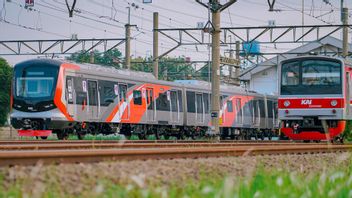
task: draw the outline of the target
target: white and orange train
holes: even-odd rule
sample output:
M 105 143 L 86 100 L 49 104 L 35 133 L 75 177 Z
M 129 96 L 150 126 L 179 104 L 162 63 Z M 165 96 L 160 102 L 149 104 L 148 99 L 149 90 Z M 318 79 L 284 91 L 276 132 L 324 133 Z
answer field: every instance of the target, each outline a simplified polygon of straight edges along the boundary
M 104 66 L 88 64 L 78 64 L 46 59 L 37 59 L 23 62 L 16 65 L 14 69 L 13 87 L 11 99 L 12 103 L 11 123 L 19 132 L 19 136 L 40 136 L 44 138 L 52 133 L 56 133 L 59 139 L 66 139 L 70 133 L 77 134 L 80 139 L 87 133 L 119 133 L 128 136 L 135 134 L 142 138 L 149 134 L 154 134 L 158 136 L 195 137 L 205 135 L 210 126 L 210 95 L 210 85 L 202 81 L 184 81 L 172 82 L 157 80 L 149 73 L 120 70 Z M 271 138 L 278 128 L 277 111 L 277 97 L 250 92 L 234 86 L 221 85 L 221 137 L 228 138 L 249 139 L 253 137 L 262 138 L 266 137 Z
M 352 120 L 352 114 L 351 101 L 352 93 L 351 89 L 352 83 L 352 65 L 341 59 L 317 56 L 309 56 L 307 57 L 300 57 L 286 60 L 281 63 L 279 69 L 280 73 L 279 82 L 279 119 L 282 120 L 281 132 L 291 139 L 296 140 L 303 140 L 308 141 L 313 140 L 318 141 L 322 140 L 343 142 L 343 133 L 346 129 L 346 123 Z

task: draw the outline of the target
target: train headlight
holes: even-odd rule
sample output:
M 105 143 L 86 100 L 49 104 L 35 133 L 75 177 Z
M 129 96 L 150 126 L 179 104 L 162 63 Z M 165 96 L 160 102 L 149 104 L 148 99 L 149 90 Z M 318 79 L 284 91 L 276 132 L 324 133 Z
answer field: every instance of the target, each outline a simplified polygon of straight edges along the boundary
M 336 100 L 332 100 L 331 102 L 331 106 L 335 107 L 336 106 L 338 102 Z
M 290 103 L 287 99 L 285 102 L 284 100 L 284 106 L 287 107 L 291 104 Z

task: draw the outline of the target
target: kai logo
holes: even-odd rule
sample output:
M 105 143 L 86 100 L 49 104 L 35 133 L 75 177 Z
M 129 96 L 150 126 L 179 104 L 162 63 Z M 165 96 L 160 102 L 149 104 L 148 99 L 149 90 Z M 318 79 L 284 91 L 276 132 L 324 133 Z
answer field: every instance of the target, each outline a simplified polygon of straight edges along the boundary
M 311 105 L 312 104 L 312 100 L 307 99 L 303 99 L 301 102 L 301 105 Z

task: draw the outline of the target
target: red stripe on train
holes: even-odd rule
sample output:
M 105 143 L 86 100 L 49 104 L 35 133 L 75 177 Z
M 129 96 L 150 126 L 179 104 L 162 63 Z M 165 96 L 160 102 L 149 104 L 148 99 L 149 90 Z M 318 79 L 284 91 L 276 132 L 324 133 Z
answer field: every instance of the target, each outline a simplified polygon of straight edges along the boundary
M 285 99 L 280 99 L 278 100 L 278 104 L 279 108 L 284 109 L 291 109 L 298 108 L 296 109 L 313 108 L 344 108 L 344 99 L 342 98 L 298 98 L 300 99 L 294 98 L 296 99 L 288 98 L 283 98 Z M 334 107 L 333 104 L 336 103 Z M 332 102 L 335 101 L 337 102 Z

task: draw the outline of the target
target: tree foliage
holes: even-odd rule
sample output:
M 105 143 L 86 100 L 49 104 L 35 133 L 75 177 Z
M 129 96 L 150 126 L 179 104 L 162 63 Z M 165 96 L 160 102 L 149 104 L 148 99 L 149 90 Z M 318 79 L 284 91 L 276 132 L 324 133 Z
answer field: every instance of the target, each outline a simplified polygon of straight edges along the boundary
M 168 80 L 170 81 L 184 79 L 188 79 L 194 76 L 195 72 L 195 70 L 192 66 L 191 64 L 186 62 L 184 57 L 175 57 L 177 58 L 170 57 L 166 57 L 159 60 L 159 68 L 158 73 L 159 79 Z M 143 58 L 140 57 L 133 59 L 131 65 L 131 70 L 148 72 L 152 72 L 153 70 L 153 66 L 152 59 L 151 57 L 147 58 Z
M 122 64 L 121 62 L 122 56 L 121 52 L 117 49 L 113 49 L 109 51 L 108 51 L 105 53 L 99 52 L 98 50 L 94 50 L 93 53 L 94 59 L 94 63 L 97 64 L 109 66 L 112 66 L 116 68 L 121 68 Z M 90 63 L 91 58 L 91 54 L 90 52 L 78 51 L 66 59 L 70 60 L 80 63 Z
M 0 57 L 0 82 L 1 86 L 0 93 L 0 126 L 3 126 L 7 120 L 10 109 L 10 97 L 11 83 L 13 68 L 8 64 L 6 60 Z
M 184 57 L 178 57 L 174 58 L 170 57 L 166 57 L 159 60 L 159 79 L 162 79 L 171 81 L 181 79 L 187 79 L 195 75 L 195 70 L 190 63 L 187 63 Z M 98 50 L 94 50 L 94 63 L 97 64 L 109 66 L 112 66 L 116 68 L 122 68 L 123 63 L 122 62 L 122 56 L 121 52 L 117 49 L 113 49 L 106 53 L 99 52 Z M 131 70 L 138 71 L 149 72 L 153 72 L 153 65 L 151 57 L 145 58 L 140 57 L 136 57 L 131 60 Z M 82 51 L 80 51 L 72 55 L 66 59 L 81 63 L 89 63 L 91 54 L 89 53 L 85 53 Z

